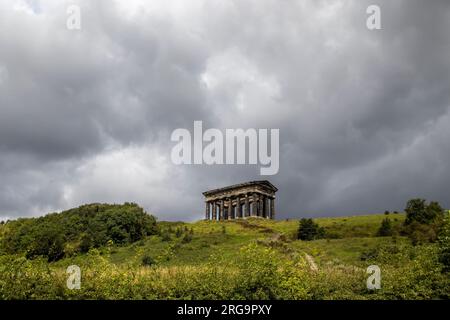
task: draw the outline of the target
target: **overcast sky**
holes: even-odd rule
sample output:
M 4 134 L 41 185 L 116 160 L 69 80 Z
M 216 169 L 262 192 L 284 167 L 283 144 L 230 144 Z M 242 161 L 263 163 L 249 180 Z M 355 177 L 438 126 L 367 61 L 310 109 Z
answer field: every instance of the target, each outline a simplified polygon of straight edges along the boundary
M 202 191 L 245 181 L 268 179 L 279 188 L 276 205 L 279 218 L 364 214 L 403 209 L 406 201 L 414 196 L 450 204 L 450 1 L 378 1 L 292 1 L 269 0 L 201 1 L 21 0 L 0 1 L 0 219 L 35 216 L 92 202 L 121 203 L 127 201 L 138 203 L 161 220 L 192 220 L 204 218 Z M 278 175 L 261 177 L 258 165 L 172 165 L 170 135 L 176 127 L 192 130 L 194 120 L 202 120 L 205 128 L 280 128 L 280 168 Z M 381 7 L 381 30 L 368 30 L 366 9 L 371 3 Z M 81 12 L 81 30 L 68 30 L 66 9 L 71 4 L 79 5 Z

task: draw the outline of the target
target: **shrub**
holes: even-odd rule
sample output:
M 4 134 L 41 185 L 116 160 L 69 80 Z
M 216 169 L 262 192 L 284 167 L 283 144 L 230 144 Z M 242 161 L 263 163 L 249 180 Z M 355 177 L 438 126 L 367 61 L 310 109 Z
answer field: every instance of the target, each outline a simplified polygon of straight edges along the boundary
M 378 248 L 372 248 L 374 249 L 370 249 L 361 253 L 360 258 L 361 261 L 373 260 L 377 258 L 379 253 L 379 252 Z
M 183 234 L 183 230 L 181 228 L 177 228 L 175 232 L 175 236 L 178 238 L 180 238 Z
M 403 233 L 409 237 L 414 245 L 415 245 L 427 242 L 433 242 L 437 240 L 437 235 L 442 224 L 442 220 L 444 216 L 444 211 L 438 202 L 430 202 L 428 205 L 424 199 L 412 199 L 408 201 L 405 211 L 406 213 L 406 220 L 405 218 Z
M 435 242 L 437 239 L 437 230 L 438 226 L 434 225 L 428 225 L 419 223 L 415 221 L 404 228 L 406 233 L 412 242 L 413 245 L 423 244 L 429 242 Z
M 128 264 L 118 265 L 112 263 L 96 249 L 91 249 L 80 263 L 82 274 L 82 281 L 80 290 L 70 290 L 66 287 L 67 275 L 64 268 L 51 264 L 40 258 L 28 260 L 23 257 L 9 256 L 0 256 L 0 300 L 9 299 L 448 299 L 450 284 L 448 275 L 442 273 L 437 257 L 435 244 L 415 247 L 408 245 L 388 245 L 377 248 L 375 253 L 368 252 L 368 258 L 382 268 L 382 289 L 369 293 L 366 288 L 366 269 L 349 265 L 336 265 L 322 264 L 317 271 L 310 270 L 309 265 L 302 255 L 293 255 L 288 258 L 277 250 L 252 243 L 242 248 L 236 256 L 230 258 L 219 253 L 204 265 L 142 268 Z M 145 255 L 140 263 L 144 264 Z
M 251 244 L 242 248 L 236 261 L 234 262 L 236 269 L 240 271 L 236 280 L 232 299 L 249 299 L 253 300 L 268 299 L 274 299 L 276 296 L 276 290 L 278 283 L 279 275 L 277 271 L 278 267 L 277 264 L 276 252 L 272 249 L 258 246 L 257 244 Z
M 165 242 L 168 242 L 172 240 L 169 232 L 167 231 L 163 231 L 161 234 L 161 240 Z
M 182 243 L 188 243 L 192 241 L 192 235 L 190 233 L 186 233 L 183 237 L 182 239 Z
M 438 219 L 442 218 L 444 214 L 444 211 L 438 202 L 431 202 L 427 206 L 426 200 L 422 199 L 412 199 L 408 201 L 405 209 L 406 215 L 405 225 L 408 225 L 414 222 L 425 224 L 430 224 Z
M 386 219 L 383 219 L 380 227 L 377 232 L 377 236 L 392 236 L 393 233 L 392 228 L 391 222 L 389 218 L 384 218 Z
M 82 233 L 80 237 L 79 251 L 83 253 L 87 253 L 93 246 L 93 239 L 91 235 L 86 233 Z
M 144 255 L 142 258 L 142 265 L 147 266 L 151 266 L 155 264 L 155 262 L 154 258 L 149 255 Z
M 325 230 L 316 223 L 311 219 L 308 219 L 302 218 L 299 223 L 298 233 L 297 234 L 297 238 L 303 240 L 308 241 L 316 239 L 323 238 L 325 235 Z
M 443 224 L 439 234 L 439 250 L 438 254 L 440 263 L 444 264 L 443 265 L 443 271 L 446 272 L 450 272 L 450 214 L 448 213 L 447 213 Z

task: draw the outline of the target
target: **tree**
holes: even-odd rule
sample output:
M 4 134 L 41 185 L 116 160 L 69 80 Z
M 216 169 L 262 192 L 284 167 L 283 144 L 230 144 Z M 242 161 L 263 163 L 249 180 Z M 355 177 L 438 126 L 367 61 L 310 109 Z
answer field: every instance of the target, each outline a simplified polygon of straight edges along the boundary
M 440 205 L 438 202 L 432 201 L 426 208 L 426 213 L 427 219 L 431 222 L 438 220 L 440 220 L 444 218 L 444 210 Z
M 80 252 L 85 253 L 87 253 L 93 246 L 93 240 L 91 235 L 87 233 L 82 233 L 80 237 L 80 241 L 79 248 Z
M 411 239 L 414 245 L 426 242 L 433 242 L 437 240 L 437 236 L 444 217 L 444 211 L 438 202 L 430 202 L 428 205 L 424 199 L 412 199 L 407 202 L 405 210 L 406 214 L 406 218 L 404 224 L 405 227 L 403 232 Z
M 40 256 L 46 257 L 48 261 L 56 261 L 63 257 L 64 253 L 64 242 L 63 235 L 58 231 L 57 227 L 51 224 L 46 225 L 42 225 L 39 229 L 36 229 L 34 236 L 34 240 L 29 247 L 26 254 L 26 257 L 31 259 Z
M 427 200 L 415 198 L 417 199 L 412 199 L 408 201 L 405 209 L 406 215 L 405 225 L 409 225 L 415 221 L 422 224 L 430 224 L 439 218 L 443 218 L 444 211 L 438 202 L 431 202 L 428 206 L 425 201 Z
M 378 229 L 377 236 L 391 236 L 392 234 L 392 227 L 391 222 L 389 218 L 386 218 L 382 220 L 382 222 L 380 228 Z
M 325 234 L 325 230 L 316 223 L 311 219 L 302 218 L 299 223 L 297 238 L 303 240 L 308 241 L 316 239 L 323 238 Z
M 158 230 L 155 218 L 147 213 L 136 204 L 128 203 L 121 205 L 97 204 L 82 205 L 60 213 L 53 213 L 37 218 L 25 218 L 12 221 L 2 228 L 2 234 L 0 238 L 0 249 L 6 253 L 11 254 L 25 253 L 27 257 L 31 259 L 38 256 L 43 256 L 52 262 L 62 258 L 66 252 L 72 254 L 79 252 L 87 252 L 90 248 L 105 246 L 110 241 L 119 244 L 125 244 L 138 241 L 149 235 L 156 234 Z

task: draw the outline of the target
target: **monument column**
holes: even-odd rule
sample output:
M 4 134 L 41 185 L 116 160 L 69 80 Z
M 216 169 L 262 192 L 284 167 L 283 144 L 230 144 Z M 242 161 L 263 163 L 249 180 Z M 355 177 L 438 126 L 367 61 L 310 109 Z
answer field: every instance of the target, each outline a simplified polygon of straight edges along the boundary
M 258 216 L 263 217 L 264 217 L 264 206 L 265 196 L 263 195 L 262 194 L 259 198 L 258 215 Z
M 258 204 L 258 197 L 257 193 L 253 193 L 253 197 L 252 210 L 251 216 L 257 216 Z
M 207 200 L 205 203 L 206 204 L 205 213 L 205 219 L 208 220 L 210 219 L 210 204 Z
M 222 199 L 221 198 L 220 203 L 219 220 L 224 220 L 224 200 Z
M 242 213 L 240 201 L 241 199 L 239 194 L 236 199 L 236 218 L 242 218 Z
M 228 203 L 228 220 L 234 219 L 233 218 L 233 210 L 232 201 L 232 197 L 230 197 Z
M 249 197 L 247 193 L 245 195 L 245 202 L 244 215 L 242 216 L 246 217 L 249 217 L 250 215 L 250 208 Z
M 265 196 L 264 199 L 264 217 L 268 219 L 269 217 L 270 219 L 269 212 L 269 203 L 270 199 L 269 198 Z
M 270 202 L 271 204 L 270 213 L 271 219 L 275 219 L 275 197 L 272 197 Z
M 216 203 L 215 201 L 211 201 L 211 220 L 216 220 L 216 211 L 217 213 L 216 207 Z

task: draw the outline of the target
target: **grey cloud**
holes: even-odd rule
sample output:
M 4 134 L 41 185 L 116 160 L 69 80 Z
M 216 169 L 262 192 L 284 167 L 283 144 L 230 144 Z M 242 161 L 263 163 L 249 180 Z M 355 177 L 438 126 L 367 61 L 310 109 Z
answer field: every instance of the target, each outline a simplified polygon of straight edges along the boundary
M 36 16 L 14 11 L 11 5 L 2 4 L 0 12 L 0 154 L 0 216 L 11 217 L 34 215 L 91 201 L 136 201 L 163 219 L 200 219 L 203 211 L 202 191 L 223 185 L 261 178 L 257 166 L 175 166 L 170 163 L 170 133 L 176 128 L 192 128 L 193 120 L 203 120 L 205 127 L 226 128 L 280 128 L 280 172 L 269 179 L 279 187 L 278 202 L 279 217 L 355 214 L 400 209 L 409 197 L 422 196 L 450 205 L 446 191 L 450 182 L 448 131 L 450 96 L 450 35 L 450 6 L 448 1 L 378 1 L 382 11 L 382 30 L 370 31 L 365 27 L 367 1 L 268 1 L 197 2 L 174 9 L 163 3 L 146 4 L 131 17 L 124 14 L 121 5 L 105 1 L 81 1 L 83 28 L 79 33 L 65 30 L 65 4 L 54 1 L 32 1 Z

